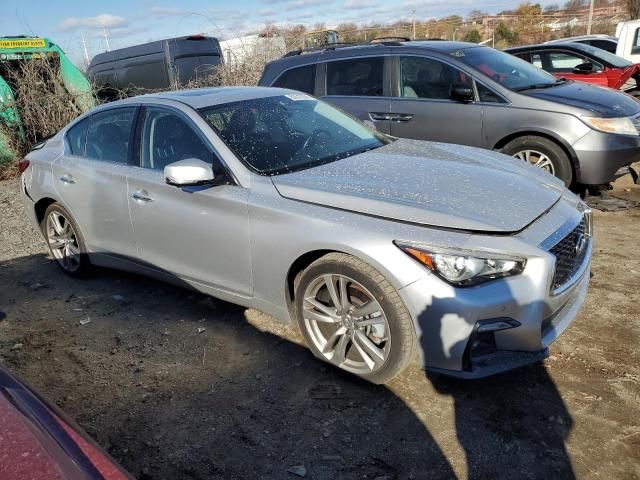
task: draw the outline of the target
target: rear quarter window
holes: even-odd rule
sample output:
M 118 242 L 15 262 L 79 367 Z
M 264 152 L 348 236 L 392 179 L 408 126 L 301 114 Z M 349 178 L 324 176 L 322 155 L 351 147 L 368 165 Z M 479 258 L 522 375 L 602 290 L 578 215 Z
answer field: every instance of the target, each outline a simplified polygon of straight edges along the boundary
M 89 124 L 89 118 L 85 118 L 69 129 L 66 135 L 67 144 L 71 155 L 78 156 L 84 156 L 87 128 Z
M 273 86 L 278 87 L 296 90 L 313 95 L 315 90 L 315 72 L 316 68 L 315 64 L 293 68 L 286 71 L 274 82 Z

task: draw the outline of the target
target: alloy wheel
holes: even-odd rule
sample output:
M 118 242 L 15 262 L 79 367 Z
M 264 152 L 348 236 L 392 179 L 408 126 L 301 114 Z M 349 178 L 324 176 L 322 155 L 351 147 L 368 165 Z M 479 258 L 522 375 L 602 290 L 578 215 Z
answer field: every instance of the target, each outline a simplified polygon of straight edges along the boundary
M 539 151 L 535 150 L 523 150 L 518 152 L 513 155 L 514 157 L 527 162 L 532 165 L 542 169 L 555 176 L 555 169 L 553 163 L 549 157 L 545 154 Z
M 388 357 L 391 346 L 390 330 L 386 316 L 380 304 L 366 288 L 348 276 L 333 274 L 323 274 L 311 281 L 304 292 L 302 317 L 305 327 L 316 348 L 327 361 L 343 369 L 356 374 L 367 374 L 381 369 Z
M 70 221 L 61 213 L 57 211 L 52 211 L 47 218 L 46 225 L 46 235 L 52 254 L 61 267 L 68 272 L 75 272 L 80 266 L 80 249 L 77 235 Z

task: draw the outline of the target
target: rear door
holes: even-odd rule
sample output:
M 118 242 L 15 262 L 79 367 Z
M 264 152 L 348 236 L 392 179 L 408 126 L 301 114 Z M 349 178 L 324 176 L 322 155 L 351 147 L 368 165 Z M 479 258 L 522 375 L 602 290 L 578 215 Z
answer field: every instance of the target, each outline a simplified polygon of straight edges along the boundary
M 133 258 L 137 256 L 129 214 L 127 195 L 127 174 L 131 168 L 128 163 L 133 136 L 133 127 L 138 109 L 134 106 L 127 106 L 100 111 L 75 125 L 67 132 L 66 139 L 65 154 L 53 163 L 54 180 L 56 189 L 66 207 L 76 220 L 91 251 Z
M 476 146 L 482 146 L 482 136 L 483 108 L 480 102 L 463 103 L 452 99 L 452 89 L 456 86 L 473 88 L 473 78 L 450 64 L 438 59 L 425 56 L 407 56 L 395 57 L 397 66 L 394 70 L 394 82 L 398 86 L 394 89 L 398 96 L 392 99 L 390 114 L 391 118 L 390 131 L 391 135 L 406 138 L 453 143 Z
M 390 121 L 389 117 L 391 98 L 391 89 L 388 65 L 391 57 L 382 55 L 334 60 L 321 64 L 321 78 L 325 80 L 322 85 L 321 98 L 333 104 L 363 121 L 374 124 L 377 129 L 384 133 L 390 133 Z
M 162 106 L 147 106 L 144 111 L 139 132 L 139 147 L 136 156 L 138 164 L 129 175 L 128 200 L 140 260 L 146 266 L 173 276 L 238 294 L 249 295 L 252 291 L 251 254 L 247 205 L 249 190 L 235 184 L 198 127 L 180 110 Z M 197 158 L 212 164 L 216 177 L 229 179 L 228 183 L 206 188 L 180 188 L 166 184 L 163 170 L 166 165 L 186 158 Z

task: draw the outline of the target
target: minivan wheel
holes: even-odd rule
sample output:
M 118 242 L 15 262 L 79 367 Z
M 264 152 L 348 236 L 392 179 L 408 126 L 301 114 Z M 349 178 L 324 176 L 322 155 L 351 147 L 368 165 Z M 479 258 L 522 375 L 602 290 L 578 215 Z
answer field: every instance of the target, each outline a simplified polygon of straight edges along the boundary
M 564 150 L 556 143 L 546 138 L 537 136 L 524 136 L 512 140 L 503 147 L 502 152 L 540 168 L 557 177 L 563 181 L 567 187 L 570 186 L 573 180 L 573 174 L 570 160 Z
M 385 383 L 402 371 L 411 359 L 415 349 L 415 332 L 411 318 L 398 293 L 383 275 L 364 262 L 352 256 L 339 253 L 332 253 L 322 257 L 313 263 L 297 277 L 295 288 L 296 318 L 300 329 L 308 345 L 316 357 L 374 383 Z
M 68 211 L 61 205 L 57 203 L 53 203 L 47 209 L 41 223 L 41 228 L 47 242 L 51 256 L 55 259 L 59 267 L 67 274 L 73 276 L 82 276 L 87 274 L 90 269 L 90 265 L 85 244 L 79 228 Z

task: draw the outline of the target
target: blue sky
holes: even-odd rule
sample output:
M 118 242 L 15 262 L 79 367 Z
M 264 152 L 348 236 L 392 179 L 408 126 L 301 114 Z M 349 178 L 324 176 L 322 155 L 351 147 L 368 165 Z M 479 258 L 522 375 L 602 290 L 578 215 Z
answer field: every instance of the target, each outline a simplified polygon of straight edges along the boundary
M 386 23 L 409 18 L 415 8 L 418 20 L 455 14 L 464 15 L 474 8 L 492 12 L 515 7 L 519 0 L 247 0 L 225 1 L 189 0 L 178 2 L 147 0 L 116 0 L 96 2 L 85 0 L 30 1 L 0 0 L 0 36 L 26 34 L 49 37 L 61 46 L 77 63 L 82 60 L 81 31 L 86 40 L 90 57 L 105 50 L 103 27 L 107 29 L 111 50 L 152 40 L 196 33 L 205 33 L 222 38 L 228 38 L 256 30 L 267 24 L 305 24 L 311 26 L 318 22 L 323 22 L 330 26 L 343 22 L 368 23 L 376 21 Z

